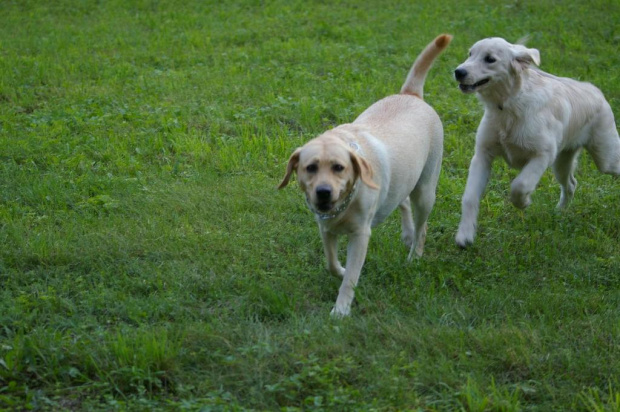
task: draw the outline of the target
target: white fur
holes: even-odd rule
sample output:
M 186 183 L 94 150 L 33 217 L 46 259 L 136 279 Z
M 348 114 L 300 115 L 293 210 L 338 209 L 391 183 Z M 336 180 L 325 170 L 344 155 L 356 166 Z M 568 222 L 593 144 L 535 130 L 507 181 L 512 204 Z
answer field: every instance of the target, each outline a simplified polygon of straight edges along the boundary
M 332 315 L 338 317 L 348 315 L 365 258 L 372 227 L 379 225 L 395 208 L 400 208 L 402 215 L 402 239 L 410 249 L 409 259 L 415 250 L 418 256 L 422 255 L 426 232 L 426 222 L 435 201 L 435 192 L 442 160 L 443 129 L 440 119 L 432 108 L 422 100 L 423 83 L 427 72 L 436 56 L 449 44 L 451 36 L 441 35 L 427 47 L 416 60 L 402 89 L 400 94 L 387 97 L 373 104 L 352 123 L 344 124 L 326 132 L 295 150 L 289 160 L 286 174 L 279 188 L 287 185 L 292 173 L 296 173 L 301 189 L 305 192 L 308 205 L 315 212 L 330 273 L 343 279 Z M 348 235 L 346 269 L 341 265 L 337 256 L 337 241 L 339 235 Z
M 470 165 L 468 180 L 462 202 L 462 217 L 456 237 L 457 244 L 462 247 L 472 244 L 475 236 L 479 204 L 488 181 L 492 162 L 498 156 L 503 157 L 510 166 L 522 170 L 511 184 L 510 200 L 517 208 L 526 208 L 531 202 L 530 197 L 545 170 L 551 166 L 561 187 L 561 193 L 557 208 L 567 207 L 573 197 L 577 182 L 574 175 L 577 157 L 582 148 L 587 148 L 601 173 L 620 175 L 620 139 L 615 125 L 613 112 L 600 90 L 591 84 L 554 76 L 533 67 L 541 63 L 538 50 L 511 44 L 500 38 L 489 38 L 477 42 L 470 50 L 469 58 L 454 71 L 463 93 L 475 92 L 486 109 L 477 132 L 475 153 Z

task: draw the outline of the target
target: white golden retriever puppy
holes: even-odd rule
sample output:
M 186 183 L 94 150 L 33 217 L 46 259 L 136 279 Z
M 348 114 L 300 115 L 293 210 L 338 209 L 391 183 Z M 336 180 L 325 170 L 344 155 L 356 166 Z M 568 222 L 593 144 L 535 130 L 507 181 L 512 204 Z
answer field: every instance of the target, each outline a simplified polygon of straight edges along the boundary
M 435 111 L 423 101 L 423 86 L 426 75 L 434 60 L 450 44 L 451 36 L 442 34 L 426 47 L 415 61 L 399 94 L 386 97 L 370 106 L 352 123 L 337 126 L 296 149 L 289 159 L 285 175 L 279 187 L 285 187 L 295 171 L 301 189 L 305 192 L 306 202 L 315 215 L 321 235 L 328 268 L 333 275 L 343 279 L 332 315 L 338 317 L 348 315 L 365 258 L 372 227 L 380 223 L 396 208 L 400 208 L 402 216 L 402 239 L 410 249 L 409 259 L 413 253 L 422 255 L 426 232 L 426 222 L 435 201 L 435 191 L 439 176 L 443 149 L 443 130 L 441 121 Z M 346 268 L 338 261 L 337 242 L 339 235 L 348 235 Z
M 620 175 L 620 140 L 615 124 L 613 112 L 600 90 L 591 84 L 554 76 L 536 68 L 540 63 L 540 51 L 517 44 L 511 44 L 500 38 L 487 38 L 476 43 L 470 48 L 469 57 L 453 72 L 463 93 L 477 93 L 486 110 L 477 131 L 475 152 L 470 165 L 468 179 L 462 201 L 462 215 L 455 242 L 462 248 L 472 244 L 475 236 L 480 201 L 488 181 L 492 162 L 498 156 L 502 156 L 510 166 L 522 170 L 511 184 L 510 199 L 517 208 L 526 208 L 531 202 L 530 196 L 546 169 L 551 166 L 561 187 L 561 193 L 558 208 L 565 208 L 573 197 L 577 182 L 573 175 L 578 155 L 583 147 L 590 153 L 598 169 L 603 173 Z

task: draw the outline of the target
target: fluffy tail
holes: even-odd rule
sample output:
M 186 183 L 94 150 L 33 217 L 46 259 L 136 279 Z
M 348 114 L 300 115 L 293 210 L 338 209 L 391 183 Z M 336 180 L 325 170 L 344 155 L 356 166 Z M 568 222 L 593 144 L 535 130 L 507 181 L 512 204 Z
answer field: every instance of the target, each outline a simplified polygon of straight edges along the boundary
M 448 34 L 442 34 L 436 38 L 422 51 L 415 61 L 400 92 L 402 94 L 407 94 L 416 96 L 422 99 L 423 97 L 423 87 L 426 76 L 435 59 L 450 43 L 452 39 L 452 36 Z

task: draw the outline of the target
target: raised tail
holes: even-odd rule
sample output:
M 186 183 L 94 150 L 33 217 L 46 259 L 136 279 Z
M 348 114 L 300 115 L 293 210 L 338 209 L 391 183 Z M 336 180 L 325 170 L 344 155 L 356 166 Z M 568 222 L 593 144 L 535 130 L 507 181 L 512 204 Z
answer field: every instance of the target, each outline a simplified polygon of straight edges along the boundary
M 452 36 L 448 34 L 442 34 L 433 40 L 420 54 L 415 61 L 400 92 L 402 94 L 414 95 L 422 99 L 423 97 L 423 88 L 427 73 L 438 55 L 442 53 L 445 48 L 449 45 L 452 39 Z

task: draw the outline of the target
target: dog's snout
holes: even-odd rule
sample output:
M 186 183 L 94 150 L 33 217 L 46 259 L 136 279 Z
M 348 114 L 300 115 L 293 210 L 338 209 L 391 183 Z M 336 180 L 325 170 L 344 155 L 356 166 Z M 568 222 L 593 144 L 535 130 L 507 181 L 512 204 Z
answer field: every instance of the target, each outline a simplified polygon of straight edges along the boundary
M 316 192 L 317 198 L 320 201 L 329 201 L 331 198 L 331 188 L 327 185 L 321 185 L 316 188 Z
M 457 68 L 454 72 L 455 78 L 456 80 L 460 80 L 464 79 L 467 75 L 468 74 L 466 70 L 462 68 Z

